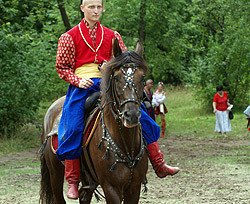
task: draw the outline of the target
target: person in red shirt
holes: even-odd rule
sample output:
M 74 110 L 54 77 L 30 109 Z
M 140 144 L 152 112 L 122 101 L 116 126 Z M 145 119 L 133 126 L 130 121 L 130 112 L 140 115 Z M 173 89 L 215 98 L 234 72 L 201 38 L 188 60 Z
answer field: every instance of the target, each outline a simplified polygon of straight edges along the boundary
M 214 97 L 213 102 L 213 111 L 216 115 L 216 121 L 215 128 L 215 132 L 224 133 L 222 134 L 226 135 L 226 133 L 231 131 L 231 126 L 229 118 L 227 108 L 228 110 L 228 106 L 230 106 L 229 100 L 227 92 L 225 92 L 223 91 L 223 87 L 224 86 L 220 85 L 216 87 L 217 92 Z

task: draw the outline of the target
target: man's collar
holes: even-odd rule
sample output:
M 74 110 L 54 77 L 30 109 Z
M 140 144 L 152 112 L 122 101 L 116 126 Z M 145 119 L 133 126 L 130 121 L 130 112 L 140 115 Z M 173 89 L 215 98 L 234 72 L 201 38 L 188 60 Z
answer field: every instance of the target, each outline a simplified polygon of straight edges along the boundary
M 97 27 L 98 23 L 97 21 L 92 27 L 91 27 L 88 21 L 84 18 L 83 17 L 83 22 L 84 22 L 86 26 L 92 28 Z

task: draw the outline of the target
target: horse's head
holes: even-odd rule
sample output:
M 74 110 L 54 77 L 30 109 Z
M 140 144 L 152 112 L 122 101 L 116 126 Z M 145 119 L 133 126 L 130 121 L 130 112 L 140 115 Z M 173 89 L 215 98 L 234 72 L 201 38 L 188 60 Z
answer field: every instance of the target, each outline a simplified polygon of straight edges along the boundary
M 102 84 L 101 86 L 102 90 L 102 97 L 103 103 L 107 103 L 112 102 L 114 105 L 114 111 L 117 116 L 121 119 L 124 126 L 128 128 L 131 128 L 138 125 L 141 114 L 140 108 L 142 100 L 143 89 L 145 80 L 145 72 L 147 72 L 148 68 L 146 63 L 142 56 L 143 50 L 141 43 L 137 41 L 136 51 L 129 50 L 129 51 L 122 52 L 120 48 L 119 44 L 117 40 L 115 40 L 113 48 L 114 58 L 103 68 L 105 69 Z

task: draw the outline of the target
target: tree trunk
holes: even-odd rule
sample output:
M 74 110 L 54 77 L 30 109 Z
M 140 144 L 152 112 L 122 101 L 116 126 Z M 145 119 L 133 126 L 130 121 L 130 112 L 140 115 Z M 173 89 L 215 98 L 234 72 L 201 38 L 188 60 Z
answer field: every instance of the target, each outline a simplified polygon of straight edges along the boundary
M 71 28 L 70 24 L 66 11 L 64 7 L 64 3 L 63 0 L 57 0 L 59 9 L 62 17 L 63 22 L 66 28 L 66 31 L 70 30 Z
M 140 11 L 140 18 L 139 33 L 139 40 L 140 40 L 143 45 L 145 41 L 146 32 L 145 34 L 145 25 L 144 18 L 146 14 L 146 0 L 141 0 Z

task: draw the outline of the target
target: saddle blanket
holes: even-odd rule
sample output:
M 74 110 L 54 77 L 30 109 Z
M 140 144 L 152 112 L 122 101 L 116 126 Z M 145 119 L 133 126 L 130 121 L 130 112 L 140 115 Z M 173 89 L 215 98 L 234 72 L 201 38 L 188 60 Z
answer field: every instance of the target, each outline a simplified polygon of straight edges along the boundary
M 83 137 L 86 148 L 87 147 L 94 133 L 100 118 L 101 112 L 99 108 L 94 114 L 95 115 L 87 119 L 86 126 L 84 129 L 84 137 Z M 53 134 L 51 137 L 51 149 L 56 155 L 56 151 L 58 147 L 58 134 Z

